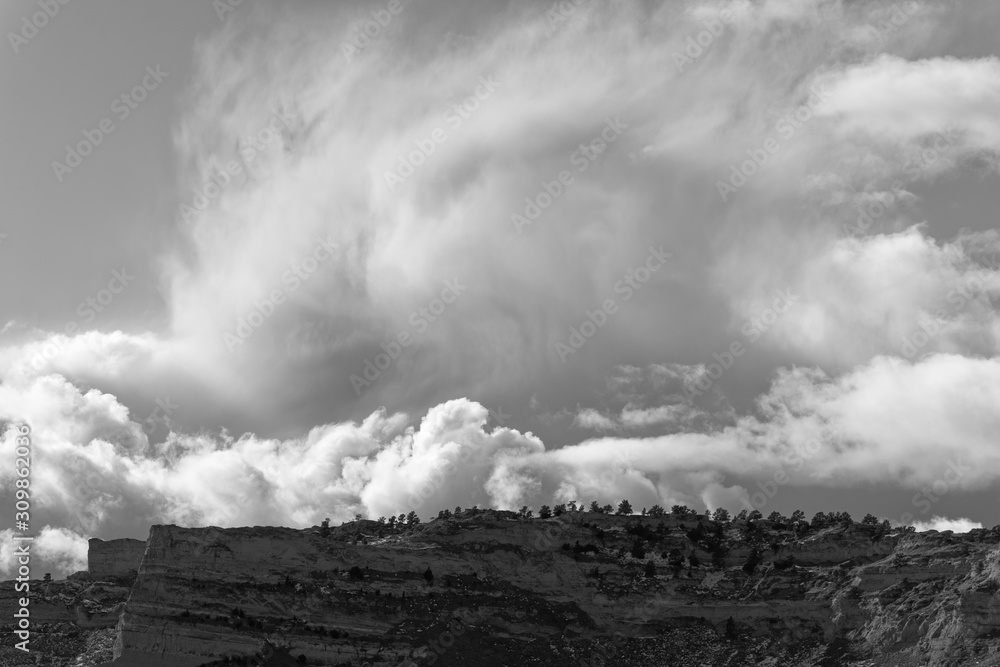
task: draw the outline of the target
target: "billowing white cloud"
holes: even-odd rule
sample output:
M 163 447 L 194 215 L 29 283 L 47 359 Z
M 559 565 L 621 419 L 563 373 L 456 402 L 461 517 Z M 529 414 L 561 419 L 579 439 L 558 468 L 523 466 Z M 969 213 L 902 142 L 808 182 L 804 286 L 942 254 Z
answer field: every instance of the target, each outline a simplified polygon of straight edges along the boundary
M 74 535 L 143 536 L 149 523 L 308 525 L 322 520 L 481 504 L 510 507 L 571 499 L 730 507 L 783 469 L 790 485 L 846 488 L 869 483 L 911 489 L 941 481 L 956 489 L 981 489 L 997 481 L 999 277 L 992 261 L 1000 240 L 995 232 L 959 232 L 954 221 L 922 216 L 926 188 L 945 175 L 978 177 L 995 163 L 1000 74 L 996 57 L 955 59 L 922 44 L 950 18 L 932 5 L 899 3 L 908 14 L 894 30 L 883 29 L 897 8 L 886 3 L 766 0 L 745 4 L 723 22 L 724 2 L 581 4 L 566 21 L 551 22 L 545 6 L 497 6 L 473 21 L 413 7 L 349 61 L 341 50 L 356 10 L 336 6 L 234 16 L 198 47 L 194 74 L 174 134 L 183 183 L 178 244 L 165 250 L 160 267 L 170 311 L 169 328 L 156 334 L 88 331 L 66 336 L 5 325 L 0 353 L 0 419 L 33 424 L 39 521 L 70 532 L 52 534 L 52 554 L 73 553 Z M 485 403 L 495 396 L 528 396 L 559 436 L 545 439 L 507 424 L 489 431 Z M 153 439 L 131 406 L 179 386 L 187 388 L 181 426 Z M 565 361 L 555 351 L 588 321 L 594 333 Z M 645 263 L 652 247 L 672 253 L 654 273 Z M 220 426 L 252 420 L 262 428 L 234 435 Z M 10 499 L 11 470 L 2 470 L 0 499 Z M 9 429 L 0 454 L 13 452 Z M 581 428 L 600 436 L 579 441 Z
M 912 524 L 918 532 L 930 530 L 943 531 L 949 530 L 958 533 L 966 533 L 973 529 L 983 528 L 982 523 L 965 518 L 950 519 L 945 517 L 935 516 L 926 522 L 918 521 Z

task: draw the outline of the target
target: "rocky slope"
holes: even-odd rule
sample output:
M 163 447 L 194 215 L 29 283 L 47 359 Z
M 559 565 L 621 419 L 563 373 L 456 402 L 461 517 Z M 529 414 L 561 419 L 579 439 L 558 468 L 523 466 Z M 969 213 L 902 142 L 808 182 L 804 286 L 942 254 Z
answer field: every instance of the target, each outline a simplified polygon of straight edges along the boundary
M 115 623 L 114 667 L 246 664 L 438 665 L 743 665 L 1000 665 L 1000 529 L 965 534 L 888 532 L 860 523 L 841 523 L 823 528 L 760 521 L 717 524 L 702 516 L 626 517 L 572 511 L 551 519 L 523 519 L 510 512 L 482 510 L 415 526 L 391 527 L 364 520 L 331 529 L 152 527 L 135 581 Z M 80 607 L 80 590 L 60 601 Z M 66 612 L 60 623 L 80 623 Z M 123 593 L 111 586 L 105 596 Z

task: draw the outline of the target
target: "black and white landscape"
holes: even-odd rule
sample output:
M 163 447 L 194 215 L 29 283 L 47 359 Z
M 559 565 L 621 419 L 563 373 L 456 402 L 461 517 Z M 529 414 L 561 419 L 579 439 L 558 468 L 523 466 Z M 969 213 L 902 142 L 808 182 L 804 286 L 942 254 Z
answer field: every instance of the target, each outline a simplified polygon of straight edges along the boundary
M 988 0 L 512 0 L 213 0 L 205 2 L 10 0 L 0 8 L 4 211 L 0 227 L 0 665 L 320 665 L 1000 665 L 1000 58 L 1000 6 Z

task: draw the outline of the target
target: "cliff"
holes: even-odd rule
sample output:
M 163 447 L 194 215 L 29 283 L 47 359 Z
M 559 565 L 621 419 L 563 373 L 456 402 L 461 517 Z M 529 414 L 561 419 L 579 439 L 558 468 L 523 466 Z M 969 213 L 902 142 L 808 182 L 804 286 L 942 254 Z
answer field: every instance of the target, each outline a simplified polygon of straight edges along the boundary
M 145 551 L 146 541 L 131 539 L 119 539 L 107 541 L 94 538 L 89 540 L 88 547 L 88 571 L 91 576 L 98 579 L 134 577 L 137 572 Z
M 394 527 L 363 520 L 328 530 L 257 527 L 229 529 L 152 526 L 136 579 L 115 626 L 114 666 L 182 667 L 255 660 L 261 664 L 360 665 L 643 665 L 820 665 L 889 666 L 1000 665 L 1000 530 L 982 530 L 963 535 L 932 532 L 917 534 L 846 522 L 822 528 L 764 521 L 715 523 L 704 517 L 626 517 L 574 512 L 550 519 L 523 519 L 511 512 L 480 511 L 415 526 Z

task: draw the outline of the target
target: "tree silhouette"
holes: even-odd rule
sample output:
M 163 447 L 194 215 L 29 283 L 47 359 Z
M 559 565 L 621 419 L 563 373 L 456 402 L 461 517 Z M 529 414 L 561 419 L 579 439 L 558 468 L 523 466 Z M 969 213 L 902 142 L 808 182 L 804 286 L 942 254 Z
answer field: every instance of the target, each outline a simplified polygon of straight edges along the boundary
M 408 525 L 416 525 L 420 523 L 419 517 L 415 511 L 410 511 L 408 515 L 407 514 L 405 518 Z
M 634 512 L 631 505 L 627 499 L 623 499 L 619 504 L 617 509 L 616 514 L 625 516 L 632 515 Z
M 631 548 L 631 556 L 637 559 L 641 559 L 645 558 L 646 552 L 644 546 L 644 541 L 641 539 L 636 539 L 633 544 Z
M 597 501 L 595 500 L 596 501 L 592 501 L 589 507 L 589 511 L 593 513 L 601 513 L 601 508 Z
M 728 523 L 730 520 L 730 516 L 729 512 L 725 509 L 720 507 L 715 510 L 712 516 L 713 520 L 720 523 Z
M 646 562 L 645 568 L 645 576 L 650 578 L 656 576 L 656 567 L 651 559 Z
M 543 519 L 551 518 L 552 512 L 549 506 L 545 505 L 542 505 L 539 510 L 539 517 Z

